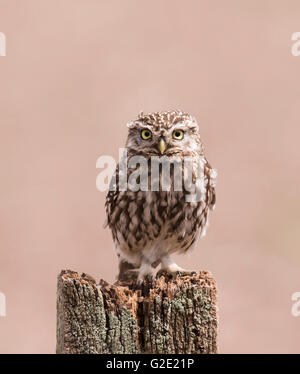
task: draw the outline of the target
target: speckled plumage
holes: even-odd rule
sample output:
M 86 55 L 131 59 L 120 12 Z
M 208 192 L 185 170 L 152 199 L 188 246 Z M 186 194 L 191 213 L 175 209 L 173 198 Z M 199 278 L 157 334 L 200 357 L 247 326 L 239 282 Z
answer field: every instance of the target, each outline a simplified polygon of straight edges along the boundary
M 202 174 L 201 197 L 198 201 L 189 201 L 185 198 L 191 193 L 185 187 L 183 171 L 180 176 L 183 188 L 181 192 L 174 189 L 175 181 L 174 175 L 175 171 L 171 167 L 171 183 L 169 191 L 145 191 L 119 190 L 118 165 L 117 169 L 116 190 L 108 192 L 106 201 L 107 221 L 112 233 L 120 265 L 119 279 L 122 280 L 127 271 L 137 271 L 139 280 L 152 273 L 154 268 L 161 262 L 162 269 L 172 272 L 183 270 L 172 261 L 170 255 L 174 253 L 184 253 L 194 246 L 199 236 L 204 235 L 208 221 L 209 210 L 215 206 L 215 186 L 216 172 L 206 160 L 196 120 L 188 114 L 180 111 L 169 111 L 165 112 L 158 112 L 146 115 L 141 112 L 137 119 L 127 124 L 129 130 L 126 145 L 128 161 L 132 156 L 143 156 L 147 160 L 149 185 L 151 181 L 151 168 L 150 163 L 151 157 L 164 157 L 169 161 L 182 160 L 187 157 L 191 160 L 189 167 L 195 182 L 197 166 Z M 141 132 L 144 128 L 151 131 L 151 139 L 145 141 L 141 137 Z M 173 135 L 175 130 L 181 130 L 184 135 L 182 140 L 174 139 Z M 162 138 L 166 147 L 161 156 L 159 143 Z M 137 168 L 128 168 L 128 179 L 133 172 Z M 161 182 L 162 175 L 160 171 L 159 177 Z

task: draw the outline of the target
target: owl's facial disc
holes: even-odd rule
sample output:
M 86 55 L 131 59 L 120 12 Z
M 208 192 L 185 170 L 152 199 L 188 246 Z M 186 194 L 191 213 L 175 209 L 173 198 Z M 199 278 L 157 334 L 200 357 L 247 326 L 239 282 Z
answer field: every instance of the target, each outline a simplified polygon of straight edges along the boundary
M 196 123 L 189 119 L 183 119 L 172 124 L 167 117 L 162 120 L 155 120 L 150 116 L 149 118 L 141 119 L 141 118 L 128 124 L 129 130 L 126 146 L 131 152 L 148 158 L 154 156 L 164 156 L 168 157 L 179 156 L 186 156 L 193 155 L 196 153 L 201 152 L 201 141 L 199 136 L 198 127 Z

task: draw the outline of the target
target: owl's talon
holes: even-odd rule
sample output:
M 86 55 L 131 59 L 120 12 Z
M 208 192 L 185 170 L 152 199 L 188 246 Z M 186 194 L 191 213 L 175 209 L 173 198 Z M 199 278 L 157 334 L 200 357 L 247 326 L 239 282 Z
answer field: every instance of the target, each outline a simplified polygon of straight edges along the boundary
M 152 274 L 152 276 L 148 275 L 143 278 L 145 279 L 138 279 L 137 281 L 137 285 L 140 289 L 144 284 L 148 285 L 151 285 L 155 278 Z
M 181 271 L 179 271 L 178 270 L 177 275 L 181 277 L 189 276 L 193 276 L 197 274 L 195 271 L 192 271 L 185 270 Z
M 143 279 L 141 279 L 138 281 L 142 283 L 140 284 L 145 283 L 152 283 L 154 280 L 155 279 L 154 274 L 146 274 Z
M 158 271 L 156 277 L 157 279 L 163 276 L 168 280 L 175 279 L 176 277 L 193 276 L 197 274 L 195 271 L 179 270 L 172 271 L 168 269 L 162 269 Z
M 165 276 L 166 278 L 167 272 L 164 270 L 162 269 L 158 271 L 156 275 L 156 279 L 158 279 L 162 276 Z
M 145 262 L 141 264 L 140 268 L 136 269 L 136 271 L 138 275 L 137 279 L 137 283 L 140 285 L 144 282 L 148 283 L 152 283 L 153 279 L 154 279 L 154 275 L 152 265 L 147 262 Z
M 156 277 L 158 279 L 162 276 L 166 277 L 165 278 L 165 279 L 170 280 L 174 278 L 176 278 L 178 272 L 172 272 L 165 269 L 162 269 L 157 272 Z

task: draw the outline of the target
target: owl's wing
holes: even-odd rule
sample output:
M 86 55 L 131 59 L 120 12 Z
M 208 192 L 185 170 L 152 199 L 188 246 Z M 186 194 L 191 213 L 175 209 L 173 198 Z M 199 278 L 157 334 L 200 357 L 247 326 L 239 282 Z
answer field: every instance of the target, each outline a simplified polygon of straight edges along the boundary
M 117 165 L 116 169 L 112 178 L 109 185 L 109 190 L 107 194 L 105 203 L 107 219 L 104 225 L 104 227 L 108 227 L 107 226 L 111 227 L 111 224 L 113 213 L 117 205 L 117 201 L 119 194 L 119 189 L 117 188 L 118 184 L 118 180 L 117 180 L 119 173 L 119 165 Z
M 216 192 L 215 187 L 216 185 L 217 171 L 211 167 L 211 166 L 206 159 L 206 161 L 204 167 L 204 173 L 205 177 L 207 180 L 207 188 L 206 190 L 207 194 L 206 201 L 207 199 L 207 204 L 210 209 L 214 209 L 216 201 Z

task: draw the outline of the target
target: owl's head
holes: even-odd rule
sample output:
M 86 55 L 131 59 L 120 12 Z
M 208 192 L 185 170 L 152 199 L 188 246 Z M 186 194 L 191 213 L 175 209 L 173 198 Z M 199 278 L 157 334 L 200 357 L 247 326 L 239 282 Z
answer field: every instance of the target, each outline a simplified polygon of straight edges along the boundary
M 140 113 L 137 119 L 127 124 L 129 131 L 126 146 L 128 150 L 135 154 L 139 154 L 146 157 L 153 156 L 184 156 L 186 157 L 198 154 L 203 154 L 203 149 L 200 137 L 198 125 L 196 121 L 193 117 L 186 113 L 177 110 L 175 111 L 157 112 L 149 114 Z

